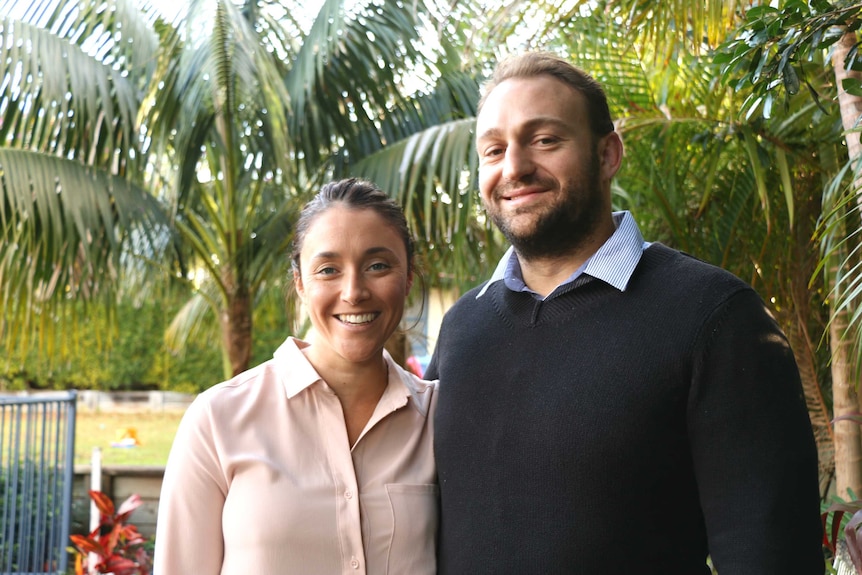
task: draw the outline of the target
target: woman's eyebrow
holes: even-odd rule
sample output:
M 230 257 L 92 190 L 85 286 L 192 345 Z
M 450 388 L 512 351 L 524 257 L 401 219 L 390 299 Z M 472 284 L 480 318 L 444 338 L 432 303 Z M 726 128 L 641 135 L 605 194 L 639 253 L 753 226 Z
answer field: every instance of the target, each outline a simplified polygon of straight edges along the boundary
M 376 246 L 369 248 L 365 251 L 365 255 L 375 255 L 381 253 L 395 253 L 391 248 L 384 246 Z M 327 259 L 340 257 L 341 253 L 334 251 L 322 251 L 311 256 L 310 259 Z

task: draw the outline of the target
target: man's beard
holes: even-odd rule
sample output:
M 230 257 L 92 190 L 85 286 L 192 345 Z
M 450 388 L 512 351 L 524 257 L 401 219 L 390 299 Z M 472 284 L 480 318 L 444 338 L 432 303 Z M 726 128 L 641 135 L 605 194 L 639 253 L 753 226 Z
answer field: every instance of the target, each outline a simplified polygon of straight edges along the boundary
M 604 214 L 605 207 L 600 186 L 598 158 L 594 151 L 583 176 L 573 180 L 562 192 L 562 202 L 540 216 L 530 230 L 523 232 L 515 231 L 501 215 L 498 211 L 488 212 L 490 218 L 514 247 L 520 258 L 529 261 L 562 256 L 572 252 L 584 243 L 595 231 Z

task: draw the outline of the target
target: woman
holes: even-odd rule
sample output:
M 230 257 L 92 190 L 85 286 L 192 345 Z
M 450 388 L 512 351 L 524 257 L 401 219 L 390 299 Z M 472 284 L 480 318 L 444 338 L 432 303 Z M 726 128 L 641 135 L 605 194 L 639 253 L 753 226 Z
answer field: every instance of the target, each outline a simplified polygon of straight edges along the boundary
M 327 184 L 303 210 L 296 225 L 292 262 L 294 283 L 316 333 L 312 344 L 290 337 L 275 353 L 273 359 L 199 394 L 182 419 L 170 454 L 161 491 L 154 560 L 154 575 L 321 575 L 347 573 L 375 575 L 435 574 L 435 536 L 437 524 L 436 473 L 433 457 L 432 426 L 437 384 L 419 379 L 398 366 L 384 349 L 384 343 L 399 325 L 413 278 L 413 244 L 400 207 L 370 183 L 351 179 Z

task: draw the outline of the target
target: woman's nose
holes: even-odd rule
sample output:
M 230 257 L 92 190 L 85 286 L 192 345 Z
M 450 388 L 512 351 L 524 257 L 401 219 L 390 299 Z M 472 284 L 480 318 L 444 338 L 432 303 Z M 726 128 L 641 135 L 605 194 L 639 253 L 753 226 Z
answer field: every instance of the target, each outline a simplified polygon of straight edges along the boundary
M 346 273 L 343 282 L 341 300 L 353 305 L 368 298 L 370 294 L 364 278 L 361 273 Z

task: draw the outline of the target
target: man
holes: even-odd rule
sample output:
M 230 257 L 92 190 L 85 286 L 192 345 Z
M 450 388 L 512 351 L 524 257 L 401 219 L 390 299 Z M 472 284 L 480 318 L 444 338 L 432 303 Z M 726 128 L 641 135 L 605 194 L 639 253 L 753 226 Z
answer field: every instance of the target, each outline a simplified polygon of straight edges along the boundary
M 426 377 L 442 380 L 434 437 L 441 497 L 440 575 L 618 574 L 690 575 L 710 573 L 709 560 L 721 575 L 823 574 L 816 451 L 795 362 L 788 343 L 755 291 L 735 276 L 662 245 L 645 243 L 630 213 L 611 212 L 610 184 L 622 161 L 623 145 L 613 126 L 601 86 L 567 62 L 545 54 L 528 54 L 500 63 L 480 102 L 476 128 L 480 190 L 486 211 L 513 246 L 488 282 L 464 295 L 446 315 Z

